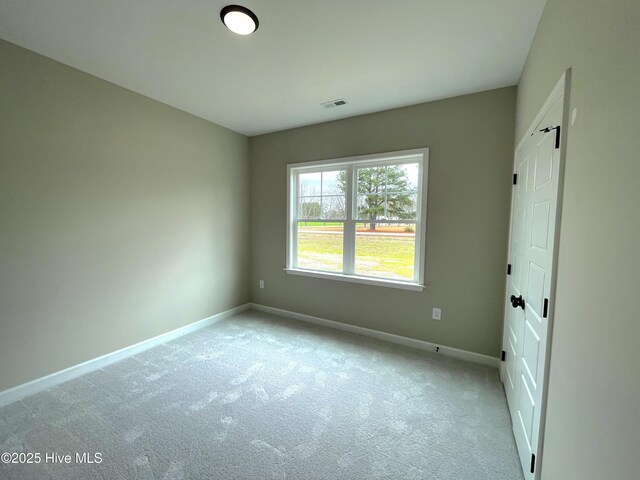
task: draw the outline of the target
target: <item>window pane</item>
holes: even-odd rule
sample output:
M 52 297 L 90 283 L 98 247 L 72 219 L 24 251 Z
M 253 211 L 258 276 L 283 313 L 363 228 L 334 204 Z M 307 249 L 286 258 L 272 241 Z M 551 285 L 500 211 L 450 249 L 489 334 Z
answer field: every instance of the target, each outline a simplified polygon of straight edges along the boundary
M 300 201 L 298 211 L 298 219 L 319 219 L 321 215 L 321 197 L 308 197 L 300 198 Z
M 357 169 L 358 188 L 357 207 L 357 218 L 370 220 L 389 219 L 400 220 L 407 219 L 416 220 L 418 176 L 419 168 L 417 162 L 412 164 L 392 165 L 382 167 L 364 168 Z
M 417 195 L 414 193 L 388 193 L 386 200 L 386 209 L 385 218 L 395 220 L 416 220 L 417 202 Z
M 357 198 L 357 219 L 361 219 L 372 220 L 381 219 L 384 217 L 385 205 L 385 200 L 384 195 L 377 195 L 373 194 L 365 195 L 359 194 Z
M 345 219 L 345 196 L 322 196 L 322 214 L 321 218 L 329 220 L 336 220 Z
M 297 262 L 299 268 L 335 272 L 343 272 L 343 234 L 344 226 L 342 222 L 299 222 L 297 228 Z
M 355 273 L 361 275 L 380 277 L 402 280 L 414 280 L 415 240 L 415 224 L 394 225 L 375 223 L 357 223 L 356 230 Z
M 382 194 L 385 192 L 386 178 L 386 167 L 381 167 L 361 168 L 357 169 L 357 194 Z
M 322 195 L 346 195 L 346 170 L 340 170 L 338 171 L 322 172 Z
M 299 174 L 299 196 L 316 196 L 321 194 L 321 173 L 316 173 Z
M 418 163 L 412 163 L 410 164 L 405 164 L 394 167 L 390 167 L 390 172 L 395 169 L 395 175 L 390 173 L 389 177 L 393 181 L 389 182 L 388 191 L 416 191 L 418 187 L 418 178 L 419 168 Z M 394 180 L 397 184 L 397 187 L 393 185 Z
M 390 165 L 386 167 L 385 188 L 385 192 L 403 192 L 414 191 L 417 187 L 417 164 L 403 164 L 404 165 Z M 415 165 L 415 169 L 410 166 Z

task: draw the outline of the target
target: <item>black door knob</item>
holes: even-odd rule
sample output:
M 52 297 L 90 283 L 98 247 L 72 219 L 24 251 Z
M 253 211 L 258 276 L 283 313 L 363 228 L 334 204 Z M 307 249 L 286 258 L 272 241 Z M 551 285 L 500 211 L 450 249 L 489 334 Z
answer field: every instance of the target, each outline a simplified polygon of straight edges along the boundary
M 524 311 L 525 307 L 525 302 L 522 296 L 523 295 L 516 297 L 513 295 L 511 295 L 510 300 L 513 307 L 514 308 L 516 308 L 521 307 Z

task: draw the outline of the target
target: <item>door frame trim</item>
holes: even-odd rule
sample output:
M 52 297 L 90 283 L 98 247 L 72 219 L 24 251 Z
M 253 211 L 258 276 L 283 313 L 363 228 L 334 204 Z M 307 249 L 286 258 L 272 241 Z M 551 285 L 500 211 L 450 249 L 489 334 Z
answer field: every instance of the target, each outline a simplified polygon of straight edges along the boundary
M 551 276 L 550 293 L 550 298 L 548 307 L 546 349 L 544 363 L 540 409 L 540 419 L 538 441 L 537 447 L 535 452 L 536 464 L 534 479 L 540 480 L 546 419 L 547 401 L 553 330 L 555 315 L 556 291 L 561 220 L 567 140 L 568 123 L 570 103 L 571 68 L 565 70 L 531 124 L 518 143 L 514 151 L 513 172 L 515 168 L 518 154 L 532 135 L 538 130 L 543 119 L 560 97 L 562 97 L 563 106 L 560 137 L 560 145 L 557 199 L 556 204 L 556 216 L 552 257 L 553 267 Z M 506 323 L 508 308 L 507 301 L 509 280 L 507 276 L 505 284 L 505 295 L 503 317 L 502 350 L 506 351 Z M 509 220 L 509 233 L 507 257 L 506 264 L 510 263 L 511 250 L 512 223 L 515 189 L 512 189 L 511 204 Z M 501 362 L 499 371 L 501 380 L 504 386 L 506 363 Z

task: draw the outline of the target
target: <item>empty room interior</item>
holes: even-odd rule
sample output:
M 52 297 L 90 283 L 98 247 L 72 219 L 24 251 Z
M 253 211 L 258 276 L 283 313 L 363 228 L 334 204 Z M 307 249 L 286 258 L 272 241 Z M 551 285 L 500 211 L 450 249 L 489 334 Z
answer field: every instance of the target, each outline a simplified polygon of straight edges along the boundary
M 630 480 L 640 478 L 640 313 L 640 2 L 636 0 L 397 0 L 247 0 L 238 6 L 217 0 L 0 0 L 0 479 L 259 479 Z

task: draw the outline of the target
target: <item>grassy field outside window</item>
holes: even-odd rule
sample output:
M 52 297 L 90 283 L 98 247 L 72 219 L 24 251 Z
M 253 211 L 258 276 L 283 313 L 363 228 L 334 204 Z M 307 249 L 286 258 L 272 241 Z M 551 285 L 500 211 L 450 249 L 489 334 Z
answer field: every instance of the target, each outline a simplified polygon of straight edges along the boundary
M 401 280 L 411 280 L 414 274 L 415 236 L 414 225 L 376 225 L 375 230 L 371 230 L 369 223 L 358 223 L 356 230 L 356 274 L 367 276 L 390 278 Z M 343 256 L 343 243 L 342 224 L 330 222 L 300 222 L 298 232 L 298 267 L 313 270 L 333 271 L 338 272 L 342 270 Z

